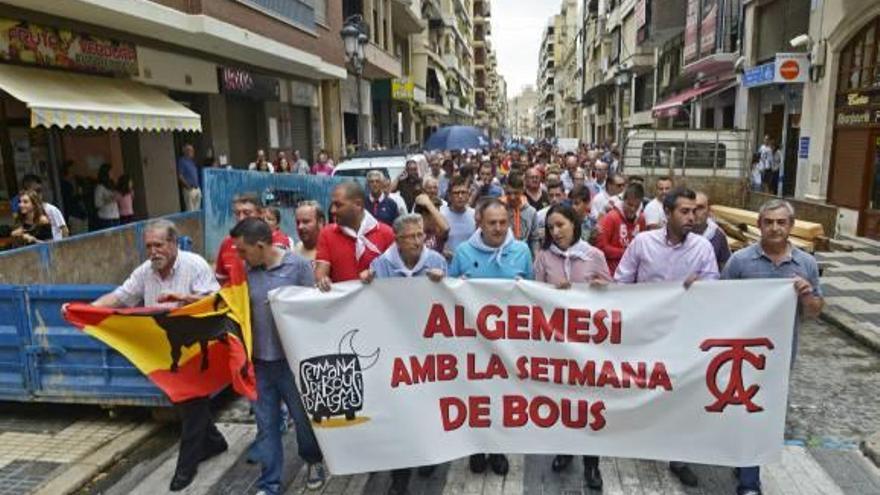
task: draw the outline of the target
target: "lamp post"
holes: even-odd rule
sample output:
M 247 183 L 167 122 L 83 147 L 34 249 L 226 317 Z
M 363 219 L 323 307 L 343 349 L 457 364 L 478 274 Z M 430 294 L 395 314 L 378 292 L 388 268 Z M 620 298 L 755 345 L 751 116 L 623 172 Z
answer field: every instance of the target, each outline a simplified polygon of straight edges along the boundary
M 365 143 L 364 142 L 363 105 L 362 100 L 362 79 L 365 62 L 365 47 L 369 41 L 367 30 L 367 25 L 365 24 L 361 15 L 355 14 L 346 19 L 340 34 L 344 44 L 346 58 L 349 68 L 356 76 L 357 91 L 358 137 L 358 149 L 363 149 Z

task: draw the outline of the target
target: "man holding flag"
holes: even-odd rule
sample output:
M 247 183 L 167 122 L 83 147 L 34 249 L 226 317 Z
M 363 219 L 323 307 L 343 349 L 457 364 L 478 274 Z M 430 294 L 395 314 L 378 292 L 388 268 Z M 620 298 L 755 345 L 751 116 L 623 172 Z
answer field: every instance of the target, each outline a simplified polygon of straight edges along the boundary
M 220 287 L 209 264 L 198 254 L 178 251 L 178 230 L 172 222 L 165 220 L 156 220 L 146 225 L 144 232 L 144 245 L 149 259 L 138 267 L 120 287 L 93 302 L 92 306 L 112 308 L 142 306 L 151 307 L 176 307 L 197 301 L 209 294 L 219 291 Z M 227 450 L 227 443 L 213 421 L 210 409 L 210 392 L 202 396 L 175 403 L 181 414 L 182 425 L 180 445 L 177 465 L 170 487 L 171 492 L 182 490 L 191 484 L 201 462 Z

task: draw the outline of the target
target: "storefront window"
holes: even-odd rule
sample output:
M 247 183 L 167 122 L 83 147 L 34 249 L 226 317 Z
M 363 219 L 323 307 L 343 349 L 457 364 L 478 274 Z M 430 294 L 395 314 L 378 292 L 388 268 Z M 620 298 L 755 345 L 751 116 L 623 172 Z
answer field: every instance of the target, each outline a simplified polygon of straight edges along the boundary
M 853 38 L 841 53 L 840 78 L 839 91 L 844 92 L 856 90 L 870 89 L 880 87 L 880 34 L 878 24 L 880 18 L 872 21 L 857 34 Z

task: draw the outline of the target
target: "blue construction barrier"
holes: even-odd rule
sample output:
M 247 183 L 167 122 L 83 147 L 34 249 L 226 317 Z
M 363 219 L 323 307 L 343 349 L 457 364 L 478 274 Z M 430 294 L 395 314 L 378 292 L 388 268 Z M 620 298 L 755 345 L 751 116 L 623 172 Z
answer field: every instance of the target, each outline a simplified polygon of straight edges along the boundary
M 0 400 L 84 403 L 108 405 L 159 406 L 171 405 L 165 395 L 124 357 L 103 343 L 66 322 L 61 315 L 61 305 L 71 301 L 90 301 L 114 289 L 114 286 L 89 285 L 0 285 L 0 314 L 7 316 L 0 321 Z

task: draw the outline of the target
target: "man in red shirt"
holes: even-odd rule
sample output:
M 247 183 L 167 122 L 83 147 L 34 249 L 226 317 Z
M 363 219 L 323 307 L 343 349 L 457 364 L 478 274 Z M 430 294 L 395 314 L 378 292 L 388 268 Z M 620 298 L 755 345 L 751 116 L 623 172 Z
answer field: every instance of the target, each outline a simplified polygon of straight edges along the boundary
M 626 249 L 638 233 L 646 230 L 645 218 L 641 210 L 642 201 L 645 194 L 644 187 L 638 183 L 631 183 L 626 189 L 623 195 L 623 202 L 613 202 L 611 210 L 603 216 L 599 222 L 596 245 L 605 255 L 611 275 L 613 275 Z
M 319 234 L 315 264 L 315 278 L 317 287 L 325 292 L 330 290 L 332 283 L 358 279 L 361 272 L 369 269 L 371 262 L 396 241 L 393 231 L 389 226 L 377 221 L 364 207 L 366 203 L 364 190 L 356 182 L 343 182 L 334 188 L 331 198 L 331 209 L 335 214 L 336 223 L 324 226 Z
M 215 274 L 219 283 L 224 286 L 228 284 L 232 273 L 238 269 L 243 275 L 244 261 L 239 257 L 232 238 L 228 235 L 222 242 L 218 250 L 215 265 Z M 233 200 L 232 207 L 236 224 L 245 218 L 261 218 L 263 214 L 263 207 L 262 202 L 256 194 L 246 193 L 236 196 Z M 290 238 L 278 228 L 272 234 L 274 245 L 286 250 L 290 249 Z

